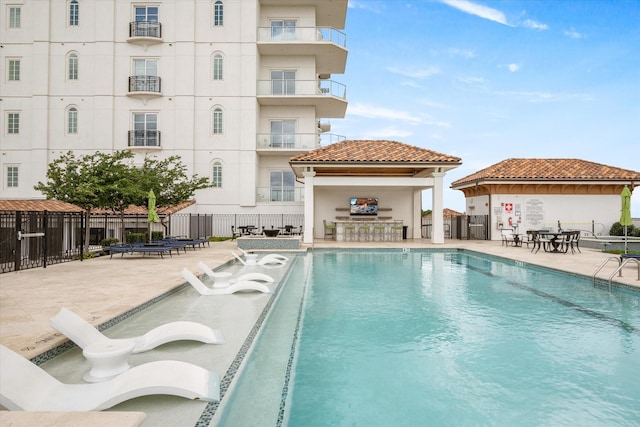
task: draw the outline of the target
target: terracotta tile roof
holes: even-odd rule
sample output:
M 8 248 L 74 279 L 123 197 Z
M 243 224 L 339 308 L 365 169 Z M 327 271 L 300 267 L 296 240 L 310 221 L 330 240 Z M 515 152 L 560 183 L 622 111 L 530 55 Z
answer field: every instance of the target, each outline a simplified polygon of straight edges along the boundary
M 83 209 L 73 204 L 55 200 L 0 200 L 0 211 L 8 212 L 21 211 L 33 211 L 66 212 L 83 212 Z
M 0 211 L 10 212 L 17 211 L 36 211 L 63 212 L 84 212 L 84 209 L 72 204 L 55 200 L 0 200 Z M 189 200 L 178 205 L 160 208 L 157 211 L 159 215 L 171 215 L 196 203 L 196 200 Z M 148 212 L 146 207 L 130 205 L 125 211 L 125 215 L 147 215 Z M 113 214 L 110 210 L 98 209 L 91 212 L 99 215 L 106 213 Z
M 465 214 L 448 208 L 444 208 L 443 211 L 443 218 L 445 219 L 449 219 L 453 217 L 462 216 L 466 215 Z M 423 218 L 431 218 L 433 213 L 429 213 L 425 215 L 424 214 Z
M 527 181 L 571 180 L 578 181 L 640 181 L 640 172 L 610 166 L 598 163 L 577 159 L 555 158 L 511 158 L 500 162 L 460 179 L 453 182 L 452 187 L 474 182 L 478 180 Z
M 450 163 L 459 163 L 462 159 L 395 141 L 381 140 L 345 140 L 290 158 L 291 162 L 387 162 L 405 163 L 410 162 L 431 163 L 435 162 Z

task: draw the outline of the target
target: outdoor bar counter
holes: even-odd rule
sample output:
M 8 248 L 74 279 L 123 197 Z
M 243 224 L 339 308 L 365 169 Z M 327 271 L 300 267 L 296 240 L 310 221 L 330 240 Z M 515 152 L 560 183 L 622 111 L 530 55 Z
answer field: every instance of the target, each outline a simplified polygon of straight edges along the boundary
M 361 219 L 354 219 L 345 220 L 335 220 L 335 240 L 340 241 L 402 241 L 403 235 L 403 220 Z

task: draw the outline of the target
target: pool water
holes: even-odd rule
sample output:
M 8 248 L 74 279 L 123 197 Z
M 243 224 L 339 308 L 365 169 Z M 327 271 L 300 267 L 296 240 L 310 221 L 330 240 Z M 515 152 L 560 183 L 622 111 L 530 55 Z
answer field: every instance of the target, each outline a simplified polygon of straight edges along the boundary
M 626 289 L 593 287 L 589 279 L 464 251 L 414 251 L 317 251 L 296 265 L 262 331 L 219 420 L 218 425 L 321 426 L 513 425 L 524 426 L 558 425 L 621 426 L 640 425 L 640 293 Z

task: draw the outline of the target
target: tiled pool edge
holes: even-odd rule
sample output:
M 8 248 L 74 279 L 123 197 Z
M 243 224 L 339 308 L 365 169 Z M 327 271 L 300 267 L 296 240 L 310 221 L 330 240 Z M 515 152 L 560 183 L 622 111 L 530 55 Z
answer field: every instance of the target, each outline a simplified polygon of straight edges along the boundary
M 240 370 L 243 362 L 253 344 L 253 343 L 279 295 L 282 287 L 287 281 L 295 263 L 291 263 L 272 294 L 242 345 L 231 364 L 220 381 L 220 398 L 218 402 L 209 402 L 194 427 L 209 427 L 232 383 L 236 375 Z M 294 259 L 298 262 L 299 256 Z

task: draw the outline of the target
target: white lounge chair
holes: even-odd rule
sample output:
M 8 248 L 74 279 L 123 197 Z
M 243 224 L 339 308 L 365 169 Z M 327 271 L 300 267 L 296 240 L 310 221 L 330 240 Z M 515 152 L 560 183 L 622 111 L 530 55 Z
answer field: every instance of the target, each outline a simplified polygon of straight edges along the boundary
M 282 255 L 274 253 L 272 254 L 268 254 L 263 257 L 269 257 L 282 260 L 286 262 L 289 258 L 283 255 Z M 246 256 L 251 254 L 241 248 L 237 248 Z
M 286 260 L 282 259 L 282 256 L 277 254 L 269 254 L 264 256 L 258 260 L 256 254 L 247 253 L 244 259 L 237 254 L 233 251 L 231 251 L 235 258 L 239 260 L 243 265 L 248 266 L 266 266 L 272 264 L 277 264 L 282 265 L 286 264 Z
M 196 365 L 179 361 L 157 361 L 137 366 L 110 380 L 94 384 L 64 384 L 25 358 L 4 346 L 0 345 L 0 404 L 10 410 L 19 410 L 39 412 L 44 411 L 94 411 L 103 410 L 130 399 L 150 395 L 172 395 L 196 400 L 219 401 L 220 397 L 219 375 Z
M 213 288 L 220 287 L 224 287 L 234 283 L 245 281 L 259 281 L 273 283 L 274 279 L 270 276 L 263 273 L 255 272 L 242 274 L 234 278 L 231 273 L 223 272 L 214 272 L 203 262 L 201 261 L 197 264 L 201 271 L 214 280 Z
M 175 321 L 158 326 L 141 336 L 129 338 L 134 344 L 132 354 L 138 353 L 150 350 L 165 343 L 182 340 L 189 340 L 198 341 L 209 344 L 222 344 L 226 341 L 221 331 L 196 322 L 186 321 Z M 113 341 L 106 336 L 84 319 L 64 306 L 50 321 L 51 326 L 69 338 L 79 346 L 84 349 L 90 345 L 101 342 L 106 343 Z
M 254 281 L 246 280 L 247 281 L 236 282 L 227 286 L 213 289 L 208 287 L 196 276 L 186 268 L 184 268 L 181 273 L 182 277 L 188 282 L 202 295 L 212 296 L 232 294 L 239 291 L 257 291 L 265 293 L 271 293 L 270 289 L 265 284 Z

